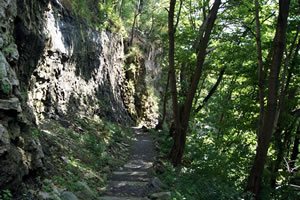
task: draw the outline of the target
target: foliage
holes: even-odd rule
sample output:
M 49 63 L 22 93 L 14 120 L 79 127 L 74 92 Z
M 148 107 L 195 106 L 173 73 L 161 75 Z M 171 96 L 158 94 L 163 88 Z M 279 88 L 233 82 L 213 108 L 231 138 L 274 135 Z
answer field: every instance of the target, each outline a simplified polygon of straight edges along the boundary
M 49 172 L 51 176 L 44 177 L 49 180 L 43 182 L 43 189 L 46 191 L 52 190 L 54 186 L 59 188 L 63 188 L 74 192 L 79 190 L 77 182 L 80 181 L 85 181 L 93 190 L 97 191 L 105 185 L 107 178 L 107 174 L 114 168 L 123 164 L 128 155 L 127 146 L 131 139 L 131 130 L 114 123 L 97 119 L 85 118 L 75 118 L 73 122 L 63 122 L 69 124 L 67 127 L 60 124 L 54 121 L 49 121 L 43 125 L 43 129 L 39 133 L 38 137 L 45 143 L 55 144 L 52 150 L 50 157 L 46 160 L 55 166 L 55 170 Z M 37 132 L 35 129 L 33 132 Z
M 171 167 L 171 165 L 166 162 L 166 172 L 161 176 L 162 180 L 172 188 L 173 199 L 236 199 L 242 195 L 243 188 L 241 187 L 247 172 L 244 166 L 247 164 L 247 159 L 245 159 L 246 153 L 231 151 L 224 151 L 216 141 L 212 141 L 203 131 L 202 133 L 192 134 L 188 139 L 188 145 L 186 151 L 186 155 L 183 161 L 182 167 L 178 169 Z M 171 138 L 165 132 L 161 132 L 156 136 L 159 142 L 159 147 L 164 150 L 163 154 L 167 154 L 169 150 L 171 142 Z M 246 152 L 250 150 L 246 147 L 244 147 Z M 233 146 L 232 149 L 236 149 Z
M 12 200 L 13 198 L 12 199 L 12 194 L 10 190 L 3 190 L 1 191 L 0 192 L 0 199 L 3 200 Z
M 113 7 L 113 5 L 107 4 L 109 3 L 103 4 L 99 3 L 99 18 L 102 23 L 103 21 L 103 25 L 100 26 L 113 32 L 120 33 L 124 36 L 128 35 L 127 34 L 124 27 L 123 22 L 119 16 L 115 11 Z
M 90 26 L 99 30 L 109 30 L 116 33 L 119 33 L 125 36 L 127 34 L 125 31 L 122 20 L 119 16 L 115 11 L 114 6 L 114 2 L 110 1 L 101 2 L 92 0 L 63 0 L 62 5 L 66 8 L 70 10 L 77 16 L 78 16 L 86 21 Z
M 37 128 L 31 128 L 30 133 L 31 131 L 31 136 L 34 138 L 39 138 L 40 137 L 42 133 L 41 130 L 40 130 Z
M 88 1 L 80 0 L 62 0 L 62 4 L 65 8 L 70 10 L 73 11 L 76 15 L 81 17 L 85 19 L 89 23 L 91 23 L 94 19 L 94 21 L 98 19 L 94 18 L 95 14 L 95 10 L 93 8 L 93 4 L 92 6 L 93 1 L 89 0 Z
M 244 186 L 248 173 L 248 168 L 255 145 L 250 143 L 252 139 L 248 138 L 249 135 L 238 139 L 233 137 L 226 140 L 228 141 L 221 141 L 216 136 L 214 130 L 209 127 L 195 127 L 188 139 L 188 145 L 186 149 L 186 154 L 181 168 L 173 168 L 169 162 L 164 161 L 165 171 L 160 177 L 171 189 L 173 199 L 180 199 L 196 200 L 201 199 L 205 200 L 216 199 L 252 199 L 250 193 L 244 193 Z M 290 186 L 286 185 L 274 191 L 266 185 L 263 190 L 262 199 L 297 199 L 299 192 Z M 154 135 L 161 151 L 160 157 L 166 157 L 171 146 L 171 139 L 166 132 L 153 132 Z M 240 140 L 244 140 L 243 142 L 239 143 Z

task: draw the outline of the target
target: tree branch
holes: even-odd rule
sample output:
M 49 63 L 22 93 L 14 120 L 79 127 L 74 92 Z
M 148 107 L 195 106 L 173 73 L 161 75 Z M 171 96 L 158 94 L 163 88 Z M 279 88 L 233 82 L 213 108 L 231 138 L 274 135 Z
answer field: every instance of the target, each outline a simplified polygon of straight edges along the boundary
M 223 67 L 220 72 L 217 80 L 213 87 L 211 88 L 208 94 L 204 99 L 200 105 L 195 109 L 195 113 L 198 113 L 205 105 L 209 100 L 213 94 L 214 94 L 222 80 L 224 74 L 226 69 L 226 67 Z
M 183 0 L 180 0 L 180 4 L 178 14 L 177 12 L 176 22 L 174 26 L 174 31 L 175 33 L 177 28 L 180 18 L 179 20 L 180 16 L 183 2 Z

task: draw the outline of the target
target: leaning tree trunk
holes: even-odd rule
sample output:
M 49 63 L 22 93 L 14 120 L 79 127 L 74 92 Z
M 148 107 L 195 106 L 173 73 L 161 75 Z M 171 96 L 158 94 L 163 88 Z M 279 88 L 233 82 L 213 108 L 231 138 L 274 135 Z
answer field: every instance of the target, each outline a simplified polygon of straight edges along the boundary
M 297 40 L 300 26 L 299 25 L 296 34 L 292 43 L 288 54 L 285 59 L 284 69 L 282 81 L 282 85 L 280 91 L 279 104 L 277 113 L 278 123 L 278 127 L 274 134 L 275 147 L 276 153 L 276 159 L 273 163 L 272 172 L 270 183 L 272 188 L 276 188 L 276 180 L 278 176 L 278 172 L 283 161 L 285 153 L 288 151 L 288 143 L 290 143 L 291 138 L 291 134 L 293 130 L 297 118 L 296 117 L 286 130 L 283 126 L 283 121 L 285 120 L 283 117 L 285 113 L 291 113 L 293 109 L 289 107 L 290 103 L 295 97 L 294 90 L 288 91 L 289 89 L 291 79 L 293 76 L 293 70 L 295 66 L 295 61 L 297 57 L 299 49 L 299 42 L 296 47 Z M 289 68 L 290 61 L 292 59 L 291 65 Z M 291 58 L 295 51 L 293 59 Z M 282 136 L 284 137 L 282 141 Z M 288 96 L 288 98 L 285 97 Z
M 278 96 L 278 88 L 279 74 L 282 61 L 285 45 L 287 22 L 287 16 L 288 18 L 290 0 L 279 0 L 279 15 L 277 20 L 277 24 L 275 37 L 273 42 L 274 46 L 272 56 L 272 62 L 271 64 L 268 85 L 267 106 L 264 112 L 264 120 L 262 125 L 259 129 L 258 142 L 254 161 L 249 177 L 247 184 L 246 190 L 254 194 L 256 199 L 259 199 L 259 193 L 261 188 L 261 184 L 263 172 L 272 135 L 275 126 Z
M 177 166 L 181 164 L 182 159 L 185 146 L 187 129 L 193 102 L 199 81 L 202 74 L 203 64 L 205 59 L 206 53 L 206 49 L 208 45 L 209 40 L 217 15 L 221 2 L 221 0 L 215 0 L 211 10 L 210 11 L 208 16 L 205 21 L 205 26 L 203 36 L 200 41 L 199 45 L 199 49 L 197 52 L 197 57 L 196 66 L 189 89 L 187 93 L 185 101 L 182 108 L 179 113 L 178 103 L 176 102 L 177 107 L 174 113 L 178 115 L 175 119 L 175 130 L 174 141 L 173 146 L 171 150 L 171 157 L 173 165 Z M 169 42 L 171 42 L 170 32 L 174 32 L 173 18 L 170 19 L 170 14 L 174 11 L 175 3 L 173 8 L 171 10 L 171 5 L 170 3 L 169 18 Z M 174 82 L 176 82 L 175 71 L 174 69 L 171 74 L 171 83 L 173 90 L 176 90 Z M 173 108 L 174 106 L 174 97 L 173 99 Z M 176 120 L 179 120 L 179 123 L 177 124 Z M 174 12 L 173 14 L 171 17 L 174 17 Z M 172 2 L 175 0 L 171 0 L 171 4 Z M 172 93 L 174 96 L 174 91 Z M 177 96 L 177 90 L 176 93 Z

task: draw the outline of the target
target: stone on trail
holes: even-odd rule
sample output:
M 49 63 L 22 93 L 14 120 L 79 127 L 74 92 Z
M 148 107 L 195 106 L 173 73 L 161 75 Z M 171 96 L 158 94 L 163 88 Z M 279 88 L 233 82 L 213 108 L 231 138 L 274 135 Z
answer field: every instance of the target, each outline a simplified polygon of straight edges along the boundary
M 140 186 L 142 187 L 147 185 L 148 183 L 149 182 L 139 181 L 111 181 L 112 185 L 112 187 L 117 188 L 127 186 Z
M 151 181 L 151 185 L 157 190 L 161 190 L 162 189 L 167 187 L 162 183 L 158 177 L 154 177 Z
M 154 193 L 150 195 L 150 199 L 155 200 L 170 200 L 171 198 L 171 192 L 161 192 L 157 193 Z
M 149 199 L 145 197 L 146 198 L 140 197 L 121 197 L 107 196 L 103 196 L 105 197 L 100 197 L 100 200 L 149 200 Z
M 122 175 L 137 176 L 146 176 L 147 174 L 147 172 L 139 171 L 116 171 L 112 173 L 115 175 Z

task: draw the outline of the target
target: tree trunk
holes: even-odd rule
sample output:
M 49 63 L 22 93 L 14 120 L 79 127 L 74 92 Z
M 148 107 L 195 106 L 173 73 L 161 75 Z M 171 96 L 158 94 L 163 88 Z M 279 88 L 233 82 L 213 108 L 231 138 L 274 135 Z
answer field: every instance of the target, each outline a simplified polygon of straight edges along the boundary
M 277 20 L 277 24 L 275 37 L 273 42 L 274 46 L 272 56 L 272 63 L 271 63 L 268 88 L 267 104 L 266 109 L 264 112 L 264 120 L 262 125 L 259 129 L 258 142 L 254 161 L 249 177 L 247 184 L 246 190 L 253 193 L 256 199 L 259 199 L 259 193 L 261 188 L 261 184 L 264 167 L 266 160 L 267 154 L 271 139 L 274 128 L 276 126 L 275 121 L 277 108 L 278 94 L 277 95 L 280 67 L 282 62 L 283 54 L 285 47 L 285 43 L 287 23 L 287 16 L 288 18 L 290 0 L 279 0 L 279 15 Z
M 286 98 L 289 88 L 291 79 L 293 75 L 293 69 L 296 63 L 292 62 L 292 67 L 289 68 L 290 61 L 294 51 L 295 51 L 293 61 L 296 59 L 299 48 L 299 45 L 295 48 L 296 43 L 298 38 L 299 28 L 298 28 L 295 36 L 287 56 L 286 56 L 284 64 L 284 71 L 282 77 L 281 83 L 282 85 L 280 89 L 279 104 L 277 111 L 276 118 L 276 122 L 278 119 L 278 127 L 274 134 L 275 141 L 276 159 L 274 162 L 272 169 L 271 181 L 270 181 L 272 189 L 276 187 L 276 180 L 278 175 L 278 171 L 283 161 L 284 156 L 288 149 L 288 145 L 291 139 L 291 135 L 296 119 L 288 126 L 288 128 L 283 127 L 282 121 L 286 120 L 281 117 L 286 113 L 291 113 L 292 109 L 288 106 L 288 102 L 292 101 L 295 97 L 292 91 L 289 92 L 288 98 L 286 103 Z M 284 136 L 283 141 L 282 138 L 283 134 Z
M 262 55 L 261 38 L 261 30 L 259 12 L 259 7 L 260 9 L 259 1 L 257 0 L 255 0 L 255 12 L 256 32 L 256 44 L 257 54 L 258 74 L 258 81 L 259 99 L 260 111 L 259 118 L 258 127 L 262 127 L 263 125 L 264 107 L 265 107 L 264 102 L 264 80 L 265 82 L 264 71 Z M 259 129 L 258 128 L 257 135 L 261 135 L 261 133 L 259 133 Z
M 135 27 L 137 22 L 138 17 L 141 13 L 142 12 L 143 2 L 142 0 L 138 0 L 138 5 L 137 3 L 136 10 L 134 16 L 133 23 L 131 29 L 131 35 L 130 39 L 129 46 L 132 46 L 133 42 L 134 36 Z
M 193 74 L 192 80 L 187 94 L 182 115 L 182 124 L 184 132 L 187 130 L 188 126 L 189 119 L 192 107 L 192 105 L 197 88 L 200 78 L 202 74 L 203 66 L 206 54 L 206 49 L 208 45 L 209 40 L 214 24 L 215 21 L 217 17 L 218 10 L 220 6 L 221 2 L 221 0 L 215 0 L 212 8 L 209 13 L 207 17 L 206 24 L 206 28 L 204 31 L 203 36 L 200 40 L 199 46 L 199 50 L 197 53 L 197 55 L 196 68 Z
M 221 0 L 215 0 L 212 8 L 210 11 L 206 21 L 203 23 L 206 23 L 205 29 L 199 45 L 199 51 L 197 51 L 197 59 L 196 66 L 190 87 L 189 88 L 182 110 L 183 111 L 179 113 L 178 103 L 176 102 L 177 108 L 173 113 L 179 115 L 175 117 L 175 133 L 173 146 L 171 152 L 171 157 L 173 165 L 177 166 L 181 164 L 183 154 L 185 146 L 187 127 L 188 129 L 188 124 L 192 107 L 193 100 L 195 95 L 200 78 L 202 74 L 202 69 L 206 54 L 206 48 L 207 48 L 211 32 L 213 28 L 217 15 L 219 7 L 221 3 Z M 171 48 L 172 40 L 174 43 L 174 27 L 173 23 L 174 19 L 174 10 L 175 4 L 174 0 L 170 0 L 169 21 L 169 42 Z M 176 79 L 175 75 L 174 64 L 174 48 L 172 53 L 173 57 L 173 67 L 171 75 L 171 84 L 174 91 L 172 91 L 173 96 L 175 97 L 174 93 L 176 90 L 176 101 L 177 101 Z M 173 99 L 173 108 L 174 110 L 175 101 L 174 103 L 175 98 Z M 169 52 L 172 51 L 170 47 Z
M 137 19 L 137 18 L 140 13 L 136 13 L 134 16 L 133 23 L 131 29 L 131 35 L 129 43 L 129 46 L 132 46 L 134 37 L 135 26 Z
M 170 155 L 174 166 L 178 165 L 177 164 L 177 161 L 173 155 L 175 155 L 177 151 L 178 152 L 181 145 L 180 143 L 181 129 L 180 119 L 177 95 L 177 86 L 176 82 L 175 65 L 175 35 L 174 18 L 174 14 L 175 10 L 176 0 L 170 0 L 169 12 L 168 17 L 168 26 L 169 48 L 169 59 L 170 81 L 170 89 L 172 97 L 173 112 L 173 116 L 175 127 L 174 141 L 172 149 Z

